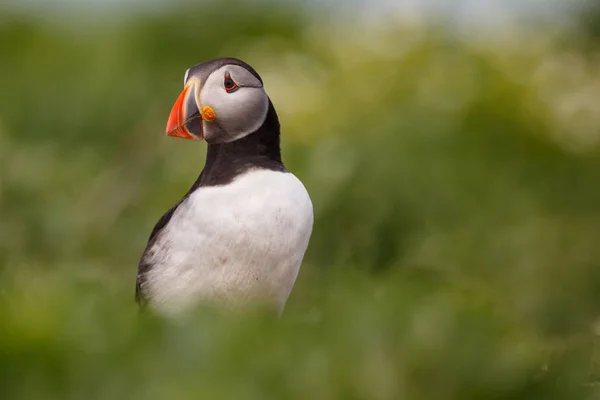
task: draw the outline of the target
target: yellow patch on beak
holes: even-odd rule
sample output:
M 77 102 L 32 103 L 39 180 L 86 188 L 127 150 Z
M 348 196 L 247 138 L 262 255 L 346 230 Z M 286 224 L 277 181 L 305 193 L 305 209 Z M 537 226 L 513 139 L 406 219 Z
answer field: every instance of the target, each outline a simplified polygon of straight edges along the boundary
M 201 112 L 201 116 L 204 121 L 211 122 L 215 120 L 216 118 L 216 114 L 212 107 L 208 106 L 204 106 Z

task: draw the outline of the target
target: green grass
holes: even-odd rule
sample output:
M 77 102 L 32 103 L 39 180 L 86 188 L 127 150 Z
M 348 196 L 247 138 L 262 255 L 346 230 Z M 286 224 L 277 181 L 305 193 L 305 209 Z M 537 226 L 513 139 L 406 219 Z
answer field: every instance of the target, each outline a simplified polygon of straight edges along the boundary
M 223 6 L 211 3 L 200 8 L 189 5 L 158 16 L 141 16 L 115 24 L 80 25 L 8 15 L 0 22 L 0 290 L 0 397 L 8 399 L 195 399 L 199 398 L 348 399 L 597 399 L 598 359 L 594 327 L 600 314 L 600 130 L 598 49 L 572 32 L 516 25 L 503 36 L 486 40 L 453 37 L 449 31 L 407 19 L 374 26 L 347 26 L 270 4 L 250 6 L 231 1 L 224 24 Z M 187 68 L 197 62 L 224 55 L 242 57 L 260 72 L 282 121 L 284 163 L 305 183 L 315 206 L 314 232 L 300 275 L 281 320 L 257 313 L 227 315 L 201 308 L 181 322 L 139 314 L 133 299 L 137 262 L 154 222 L 188 189 L 203 165 L 204 145 L 165 138 L 163 129 Z

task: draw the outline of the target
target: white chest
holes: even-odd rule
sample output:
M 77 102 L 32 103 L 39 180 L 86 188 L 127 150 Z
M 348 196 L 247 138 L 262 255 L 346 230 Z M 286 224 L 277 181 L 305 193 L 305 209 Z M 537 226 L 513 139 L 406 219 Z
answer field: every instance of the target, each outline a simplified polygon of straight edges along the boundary
M 153 246 L 151 261 L 154 265 L 147 275 L 147 284 L 151 305 L 167 312 L 178 312 L 201 301 L 214 302 L 225 307 L 235 307 L 255 301 L 265 302 L 281 311 L 293 286 L 312 231 L 313 219 L 312 203 L 302 183 L 293 174 L 266 170 L 252 170 L 237 178 L 228 185 L 202 188 L 195 191 L 179 206 Z

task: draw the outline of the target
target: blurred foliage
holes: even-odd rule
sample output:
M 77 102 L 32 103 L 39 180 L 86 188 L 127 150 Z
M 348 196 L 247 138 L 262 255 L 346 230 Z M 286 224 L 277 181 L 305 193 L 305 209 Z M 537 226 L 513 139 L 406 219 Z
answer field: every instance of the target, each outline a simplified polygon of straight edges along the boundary
M 497 35 L 472 35 L 406 16 L 374 22 L 346 22 L 273 3 L 227 2 L 174 6 L 159 15 L 149 14 L 95 24 L 6 13 L 0 16 L 0 238 L 0 391 L 3 399 L 165 399 L 220 398 L 461 399 L 469 398 L 574 399 L 600 397 L 594 383 L 599 377 L 595 323 L 600 311 L 600 62 L 597 44 L 579 47 L 580 33 L 545 27 L 511 25 Z M 203 309 L 185 322 L 138 316 L 133 296 L 137 262 L 149 233 L 159 216 L 186 192 L 203 165 L 204 144 L 164 138 L 166 118 L 189 66 L 219 56 L 236 56 L 257 68 L 282 119 L 284 163 L 306 184 L 315 205 L 315 228 L 305 263 L 281 321 L 260 315 L 222 315 Z
M 592 0 L 584 1 L 579 9 L 577 21 L 580 29 L 582 31 L 585 41 L 592 43 L 592 46 L 597 44 L 600 37 L 600 3 Z

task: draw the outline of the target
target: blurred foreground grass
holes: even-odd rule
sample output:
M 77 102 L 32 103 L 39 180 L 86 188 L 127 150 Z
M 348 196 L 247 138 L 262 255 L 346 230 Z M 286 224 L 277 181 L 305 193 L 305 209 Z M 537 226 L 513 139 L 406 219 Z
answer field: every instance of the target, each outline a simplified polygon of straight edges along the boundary
M 592 384 L 599 374 L 593 328 L 600 311 L 600 66 L 596 45 L 582 45 L 577 33 L 548 27 L 515 26 L 495 37 L 461 36 L 410 18 L 373 25 L 357 23 L 350 27 L 271 4 L 261 6 L 230 2 L 174 10 L 159 16 L 148 15 L 119 24 L 73 25 L 12 15 L 0 18 L 0 281 L 0 397 L 29 399 L 132 398 L 146 399 L 239 398 L 447 399 L 452 398 L 571 399 L 599 397 Z M 282 119 L 284 161 L 305 182 L 314 202 L 316 222 L 306 261 L 283 318 L 278 322 L 260 315 L 219 315 L 203 309 L 187 321 L 176 322 L 138 316 L 132 296 L 137 262 L 153 224 L 189 187 L 202 167 L 204 145 L 164 138 L 163 131 L 167 114 L 181 87 L 184 70 L 198 62 L 224 55 L 240 57 L 258 69 Z

